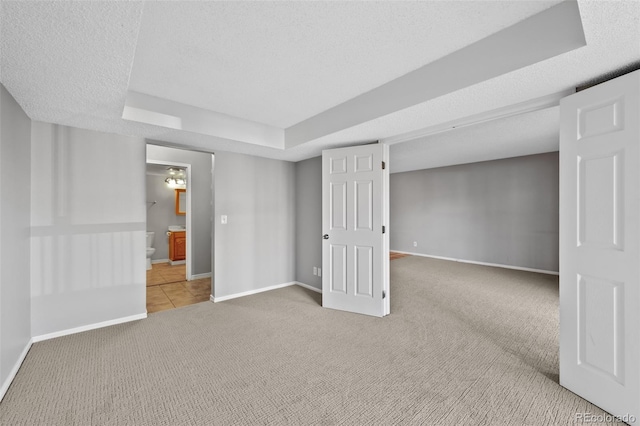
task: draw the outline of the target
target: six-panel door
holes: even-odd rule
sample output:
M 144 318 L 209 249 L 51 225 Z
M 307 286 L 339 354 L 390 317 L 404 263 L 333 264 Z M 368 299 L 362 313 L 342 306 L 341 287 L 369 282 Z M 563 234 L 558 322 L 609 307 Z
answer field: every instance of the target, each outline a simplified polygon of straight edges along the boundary
M 387 297 L 388 275 L 388 249 L 385 243 L 386 236 L 383 232 L 383 224 L 385 216 L 385 172 L 382 167 L 387 151 L 385 146 L 377 144 L 323 151 L 323 227 L 326 239 L 323 240 L 323 306 L 331 308 L 377 316 L 382 316 L 387 314 L 383 297 Z
M 560 172 L 560 383 L 572 391 L 613 414 L 626 418 L 629 422 L 640 415 L 640 207 L 640 137 L 639 122 L 640 72 L 636 71 L 565 98 L 561 103 Z

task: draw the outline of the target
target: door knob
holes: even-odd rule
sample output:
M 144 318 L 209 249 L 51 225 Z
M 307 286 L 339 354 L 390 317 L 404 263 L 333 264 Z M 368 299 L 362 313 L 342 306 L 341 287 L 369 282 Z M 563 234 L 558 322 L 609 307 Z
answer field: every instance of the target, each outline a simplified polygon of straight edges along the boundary
M 328 234 L 324 234 L 323 237 L 323 239 L 329 239 L 329 235 Z

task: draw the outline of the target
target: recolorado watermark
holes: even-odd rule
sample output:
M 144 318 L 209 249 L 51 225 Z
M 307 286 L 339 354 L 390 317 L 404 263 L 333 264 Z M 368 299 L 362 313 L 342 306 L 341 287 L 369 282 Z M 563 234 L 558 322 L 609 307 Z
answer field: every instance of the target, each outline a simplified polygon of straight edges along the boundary
M 609 414 L 594 414 L 586 412 L 584 413 L 575 413 L 575 423 L 589 424 L 590 423 L 611 423 L 617 421 L 628 423 L 628 424 L 635 423 L 637 419 L 634 415 L 625 414 L 625 415 L 616 416 Z

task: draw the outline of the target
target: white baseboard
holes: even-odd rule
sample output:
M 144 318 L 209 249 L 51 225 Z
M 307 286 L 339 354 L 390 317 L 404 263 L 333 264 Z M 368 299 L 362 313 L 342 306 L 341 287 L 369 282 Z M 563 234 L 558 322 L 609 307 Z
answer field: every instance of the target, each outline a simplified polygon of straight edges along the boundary
M 210 296 L 210 301 L 215 303 L 236 298 L 247 296 L 264 292 L 295 285 L 320 293 L 322 293 L 322 290 L 304 283 L 298 282 L 292 282 L 288 283 L 280 284 L 263 288 L 234 294 L 225 296 L 218 297 Z
M 277 289 L 286 287 L 297 284 L 296 282 L 290 282 L 288 283 L 279 284 L 267 287 L 229 295 L 217 297 L 211 296 L 210 300 L 216 303 L 219 302 L 236 298 L 241 297 L 247 296 L 263 292 Z
M 107 321 L 87 325 L 73 328 L 51 333 L 35 336 L 32 339 L 33 343 L 73 334 L 114 325 L 147 318 L 147 313 L 146 313 L 129 316 Z
M 152 260 L 151 262 L 152 264 L 165 263 L 169 263 L 169 259 L 155 259 L 157 260 Z
M 318 293 L 322 293 L 322 289 L 319 289 L 310 285 L 299 282 L 296 282 L 295 284 L 304 288 L 314 291 Z
M 416 253 L 397 250 L 391 250 L 389 251 L 400 253 L 416 256 L 433 258 L 443 260 L 453 261 L 457 262 L 473 264 L 495 267 L 532 272 L 547 274 L 552 275 L 559 275 L 559 272 L 555 271 L 544 270 L 531 268 L 521 267 L 509 265 L 491 263 L 459 259 L 439 256 Z
M 212 273 L 210 272 L 206 273 L 200 274 L 194 274 L 191 276 L 191 280 L 201 279 L 206 278 L 210 278 L 212 277 Z
M 186 260 L 175 261 L 169 260 L 169 264 L 172 266 L 181 265 L 186 264 Z
M 34 341 L 33 339 L 30 339 L 20 355 L 17 361 L 14 366 L 11 370 L 7 378 L 4 382 L 0 388 L 0 402 L 1 402 L 9 388 L 16 375 L 24 360 Z

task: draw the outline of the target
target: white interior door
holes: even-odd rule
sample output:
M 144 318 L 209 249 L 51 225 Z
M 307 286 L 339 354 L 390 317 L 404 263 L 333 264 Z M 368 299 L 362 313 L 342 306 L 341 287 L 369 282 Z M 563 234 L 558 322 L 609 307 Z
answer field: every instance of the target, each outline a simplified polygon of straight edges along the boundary
M 323 307 L 382 317 L 389 313 L 389 259 L 388 236 L 388 169 L 385 165 L 388 158 L 388 146 L 381 143 L 323 151 Z
M 640 70 L 564 98 L 561 102 L 560 163 L 560 384 L 612 414 L 634 424 L 640 413 L 640 291 L 640 211 L 639 207 L 640 195 L 640 139 L 639 120 Z

